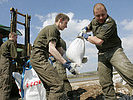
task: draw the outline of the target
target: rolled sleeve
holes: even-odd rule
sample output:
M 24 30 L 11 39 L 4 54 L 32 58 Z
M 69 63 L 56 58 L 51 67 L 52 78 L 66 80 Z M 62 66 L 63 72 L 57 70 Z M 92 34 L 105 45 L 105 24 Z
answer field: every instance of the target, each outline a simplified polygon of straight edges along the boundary
M 57 38 L 55 37 L 48 37 L 48 43 L 51 41 L 55 41 L 57 44 Z
M 60 32 L 56 29 L 50 29 L 48 30 L 47 39 L 47 43 L 49 43 L 51 41 L 55 41 L 56 42 L 56 46 L 59 47 L 60 47 Z
M 57 40 L 57 34 L 56 30 L 52 29 L 50 29 L 48 30 L 47 39 L 48 44 L 50 41 L 55 41 L 57 43 L 58 38 Z

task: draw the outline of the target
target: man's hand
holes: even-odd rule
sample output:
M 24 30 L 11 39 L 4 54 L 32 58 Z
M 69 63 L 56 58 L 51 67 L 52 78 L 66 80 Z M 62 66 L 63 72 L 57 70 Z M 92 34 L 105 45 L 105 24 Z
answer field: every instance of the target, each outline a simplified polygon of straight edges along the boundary
M 90 35 L 91 37 L 91 35 L 86 33 L 82 33 L 82 37 L 86 39 L 87 40 Z
M 92 36 L 89 34 L 87 34 L 88 30 L 88 27 L 87 26 L 83 28 L 79 34 L 79 36 L 81 36 L 87 40 L 89 36 Z
M 75 63 L 71 63 L 70 61 L 68 61 L 62 65 L 64 66 L 64 67 L 68 69 L 71 73 L 75 75 L 79 74 L 77 70 L 76 71 L 76 67 L 79 66 Z

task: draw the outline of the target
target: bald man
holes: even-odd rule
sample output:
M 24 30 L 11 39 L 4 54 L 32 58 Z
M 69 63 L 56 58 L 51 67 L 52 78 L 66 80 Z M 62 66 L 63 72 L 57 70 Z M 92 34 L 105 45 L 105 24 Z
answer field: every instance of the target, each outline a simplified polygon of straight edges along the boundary
M 101 3 L 98 3 L 94 5 L 93 12 L 95 17 L 93 19 L 90 24 L 86 27 L 83 29 L 87 31 L 85 32 L 89 32 L 91 31 L 93 32 L 93 36 L 89 36 L 89 34 L 83 33 L 82 34 L 83 37 L 88 41 L 93 44 L 95 44 L 98 50 L 98 67 L 99 81 L 102 87 L 103 92 L 106 100 L 117 100 L 115 92 L 112 78 L 113 76 L 112 71 L 113 73 L 113 66 L 115 69 L 126 82 L 133 88 L 133 65 L 129 60 L 123 51 L 122 45 L 121 44 L 121 40 L 118 35 L 117 32 L 117 27 L 115 21 L 107 14 L 107 10 L 105 6 Z

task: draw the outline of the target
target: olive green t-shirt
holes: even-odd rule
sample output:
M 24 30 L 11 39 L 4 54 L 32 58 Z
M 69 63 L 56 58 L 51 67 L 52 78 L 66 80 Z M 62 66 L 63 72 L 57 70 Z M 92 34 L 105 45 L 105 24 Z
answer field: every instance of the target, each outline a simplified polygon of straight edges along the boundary
M 50 41 L 55 41 L 56 43 L 56 47 L 61 47 L 60 40 L 60 33 L 56 25 L 55 24 L 47 26 L 41 30 L 34 42 L 32 51 L 31 55 L 31 59 L 34 60 L 36 59 L 38 61 L 48 59 L 49 55 L 49 50 L 48 52 L 49 48 L 48 45 Z
M 109 16 L 108 15 L 106 21 L 102 24 L 98 23 L 94 17 L 93 19 L 89 25 L 89 29 L 92 31 L 94 36 L 96 36 L 96 37 L 101 39 L 105 41 L 101 44 L 103 45 L 98 46 L 100 45 L 96 45 L 97 49 L 102 51 L 103 49 L 103 51 L 109 49 L 113 48 L 114 47 L 121 47 L 121 41 L 119 37 L 118 37 L 116 24 L 114 20 Z
M 17 49 L 15 45 L 13 40 L 7 40 L 6 42 L 1 45 L 1 55 L 7 58 L 16 58 L 17 56 Z

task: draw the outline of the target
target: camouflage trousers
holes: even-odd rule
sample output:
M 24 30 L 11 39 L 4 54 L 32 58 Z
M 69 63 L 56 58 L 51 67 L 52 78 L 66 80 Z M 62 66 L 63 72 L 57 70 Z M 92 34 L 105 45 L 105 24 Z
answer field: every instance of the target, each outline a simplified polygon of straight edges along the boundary
M 129 60 L 123 51 L 123 49 L 121 48 L 115 48 L 110 50 L 109 50 L 105 52 L 99 52 L 98 55 L 98 68 L 99 80 L 100 84 L 102 87 L 103 92 L 105 96 L 105 99 L 108 100 L 116 100 L 116 98 L 113 82 L 112 78 L 113 76 L 113 66 L 115 69 L 126 82 L 132 87 L 133 87 L 133 65 Z

